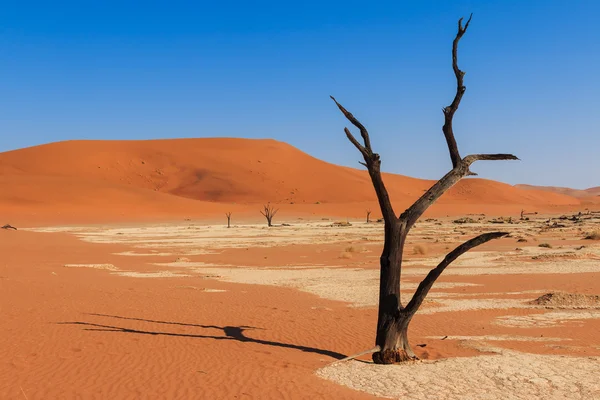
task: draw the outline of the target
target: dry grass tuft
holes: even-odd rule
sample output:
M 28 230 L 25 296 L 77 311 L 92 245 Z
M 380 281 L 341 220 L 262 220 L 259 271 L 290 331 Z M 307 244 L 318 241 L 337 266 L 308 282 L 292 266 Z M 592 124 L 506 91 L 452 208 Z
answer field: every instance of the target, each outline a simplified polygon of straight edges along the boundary
M 583 239 L 590 240 L 600 240 L 600 230 L 597 230 L 593 231 L 588 235 Z
M 427 250 L 425 246 L 418 244 L 413 247 L 413 254 L 416 255 L 425 255 L 427 252 Z
M 350 259 L 352 258 L 354 253 L 362 253 L 367 251 L 363 248 L 357 247 L 351 245 L 347 247 L 346 247 L 342 253 L 340 254 L 339 258 L 346 259 Z

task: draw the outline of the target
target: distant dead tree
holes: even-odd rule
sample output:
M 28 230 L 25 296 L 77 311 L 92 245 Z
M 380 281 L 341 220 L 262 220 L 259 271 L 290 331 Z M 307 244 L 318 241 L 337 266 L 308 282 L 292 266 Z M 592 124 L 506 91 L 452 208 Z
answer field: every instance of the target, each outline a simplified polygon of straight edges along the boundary
M 366 223 L 369 223 L 370 221 L 370 217 L 371 211 L 372 210 L 368 209 L 366 211 Z
M 267 204 L 263 206 L 263 210 L 260 211 L 262 215 L 266 218 L 269 227 L 273 226 L 272 225 L 272 220 L 278 210 L 273 207 L 268 203 Z
M 227 218 L 227 228 L 230 228 L 230 224 L 232 212 L 228 212 L 225 214 Z
M 457 52 L 459 41 L 465 33 L 471 20 L 472 14 L 464 26 L 462 17 L 458 22 L 458 31 L 452 45 L 452 66 L 456 80 L 456 94 L 451 104 L 443 109 L 445 122 L 442 128 L 448 147 L 453 168 L 398 217 L 395 213 L 380 172 L 380 156 L 372 150 L 369 134 L 366 128 L 332 96 L 332 99 L 343 114 L 360 132 L 363 144 L 359 142 L 347 128 L 344 129 L 347 138 L 361 153 L 365 162 L 361 162 L 367 169 L 379 202 L 385 225 L 384 247 L 380 259 L 380 280 L 378 314 L 375 348 L 361 354 L 373 353 L 373 362 L 383 364 L 388 364 L 417 359 L 409 343 L 407 334 L 409 323 L 423 302 L 432 286 L 448 265 L 468 250 L 494 239 L 508 235 L 507 231 L 485 233 L 467 241 L 450 252 L 436 267 L 432 269 L 418 286 L 411 300 L 405 306 L 401 303 L 400 290 L 400 282 L 402 267 L 402 256 L 407 235 L 410 229 L 428 208 L 445 192 L 465 176 L 477 175 L 470 170 L 470 165 L 479 160 L 517 160 L 518 158 L 510 154 L 473 154 L 461 158 L 454 135 L 452 122 L 466 88 L 463 83 L 464 72 L 459 69 L 457 61 Z
M 1 227 L 3 229 L 9 230 L 7 229 L 17 230 L 17 228 L 9 224 L 7 224 Z

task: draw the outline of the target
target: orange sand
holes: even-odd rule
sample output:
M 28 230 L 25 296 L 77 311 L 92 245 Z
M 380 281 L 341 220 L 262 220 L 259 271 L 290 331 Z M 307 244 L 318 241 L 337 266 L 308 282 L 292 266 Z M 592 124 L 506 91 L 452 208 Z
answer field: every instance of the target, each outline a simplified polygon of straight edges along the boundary
M 61 223 L 180 219 L 185 217 L 200 218 L 222 218 L 224 211 L 232 211 L 237 216 L 258 216 L 258 205 L 267 202 L 277 203 L 282 215 L 332 215 L 344 217 L 363 217 L 366 208 L 374 209 L 373 218 L 378 216 L 376 199 L 366 171 L 337 166 L 316 159 L 285 143 L 270 140 L 222 139 L 184 139 L 137 141 L 67 141 L 0 153 L 0 209 L 11 224 Z M 585 203 L 576 197 L 536 190 L 526 190 L 484 179 L 466 179 L 445 194 L 428 215 L 464 214 L 471 212 L 516 215 L 524 208 L 529 212 L 553 212 L 570 209 L 581 210 Z M 399 175 L 386 174 L 384 178 L 398 211 L 407 206 L 430 186 L 433 182 Z
M 556 193 L 564 194 L 573 197 L 582 198 L 586 198 L 591 197 L 600 196 L 600 187 L 594 187 L 582 190 L 562 187 L 546 186 L 540 186 L 521 184 L 519 184 L 514 186 L 521 189 L 532 190 L 539 190 Z

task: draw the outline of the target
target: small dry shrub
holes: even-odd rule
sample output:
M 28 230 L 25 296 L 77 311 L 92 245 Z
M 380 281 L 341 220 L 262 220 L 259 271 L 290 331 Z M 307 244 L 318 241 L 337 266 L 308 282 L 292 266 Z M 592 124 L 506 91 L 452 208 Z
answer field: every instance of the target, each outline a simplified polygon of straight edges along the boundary
M 552 245 L 548 243 L 541 243 L 537 246 L 539 247 L 546 248 L 552 248 Z
M 359 249 L 358 249 L 352 245 L 348 246 L 340 253 L 340 254 L 338 258 L 343 259 L 349 259 L 353 258 L 353 253 L 355 253 L 359 252 Z

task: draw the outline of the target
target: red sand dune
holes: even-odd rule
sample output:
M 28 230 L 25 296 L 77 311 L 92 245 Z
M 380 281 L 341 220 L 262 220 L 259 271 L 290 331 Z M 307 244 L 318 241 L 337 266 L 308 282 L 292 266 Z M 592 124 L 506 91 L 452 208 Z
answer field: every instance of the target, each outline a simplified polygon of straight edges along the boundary
M 208 138 L 134 141 L 72 141 L 53 143 L 0 153 L 0 207 L 12 216 L 31 220 L 84 221 L 108 219 L 119 220 L 142 218 L 178 218 L 185 215 L 204 216 L 219 215 L 226 210 L 241 212 L 251 210 L 256 214 L 256 203 L 277 203 L 290 214 L 308 212 L 324 215 L 361 216 L 367 206 L 376 208 L 375 196 L 366 171 L 333 165 L 310 156 L 287 144 L 272 140 Z M 486 207 L 502 210 L 510 206 L 511 213 L 523 206 L 529 210 L 547 211 L 558 207 L 579 207 L 580 200 L 567 195 L 520 188 L 485 179 L 465 179 L 443 196 L 436 208 L 438 214 L 482 211 Z M 386 174 L 385 179 L 391 196 L 398 208 L 406 206 L 429 187 L 433 182 L 398 175 Z
M 600 186 L 581 190 L 582 189 L 573 189 L 564 187 L 544 186 L 539 186 L 523 184 L 519 184 L 514 186 L 520 189 L 543 191 L 547 191 L 550 192 L 563 194 L 574 197 L 580 198 L 584 198 L 596 196 L 600 196 Z
M 527 190 L 533 190 L 537 192 L 544 191 L 548 193 L 561 194 L 570 196 L 579 199 L 582 208 L 590 208 L 597 209 L 600 205 L 600 186 L 581 190 L 579 189 L 573 189 L 564 187 L 542 186 L 520 184 L 514 186 L 520 189 Z

